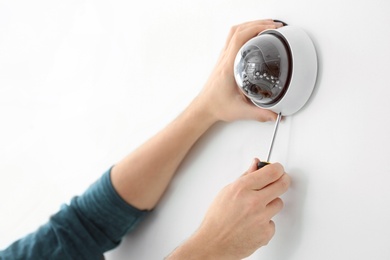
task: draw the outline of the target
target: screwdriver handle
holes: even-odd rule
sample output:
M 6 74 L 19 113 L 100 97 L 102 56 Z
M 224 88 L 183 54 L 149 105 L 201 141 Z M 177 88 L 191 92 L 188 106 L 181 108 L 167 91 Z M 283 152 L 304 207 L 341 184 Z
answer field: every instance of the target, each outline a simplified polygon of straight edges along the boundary
M 258 161 L 257 168 L 258 169 L 260 169 L 264 167 L 265 166 L 271 164 L 269 162 L 261 161 L 259 163 Z

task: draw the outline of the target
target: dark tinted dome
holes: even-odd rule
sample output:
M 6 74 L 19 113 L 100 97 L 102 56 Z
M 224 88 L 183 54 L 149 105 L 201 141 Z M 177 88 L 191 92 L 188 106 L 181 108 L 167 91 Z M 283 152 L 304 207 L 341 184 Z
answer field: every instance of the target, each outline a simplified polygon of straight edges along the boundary
M 245 44 L 241 50 L 241 57 L 236 58 L 235 69 L 235 76 L 238 84 L 243 93 L 254 102 L 263 106 L 272 105 L 282 98 L 287 89 L 289 82 L 292 69 L 290 59 L 291 56 L 290 51 L 282 37 L 270 32 L 269 34 L 263 34 L 252 39 Z

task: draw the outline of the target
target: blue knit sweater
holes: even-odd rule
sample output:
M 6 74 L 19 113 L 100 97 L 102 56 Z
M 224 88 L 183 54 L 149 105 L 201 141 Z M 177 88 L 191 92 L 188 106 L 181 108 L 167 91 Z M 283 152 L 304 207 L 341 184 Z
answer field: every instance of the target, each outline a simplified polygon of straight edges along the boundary
M 134 228 L 143 218 L 149 212 L 139 210 L 126 203 L 117 193 L 113 187 L 110 178 L 110 169 L 97 181 L 88 188 L 83 195 L 72 199 L 70 205 L 63 205 L 59 211 L 55 215 L 51 216 L 48 222 L 42 226 L 36 231 L 17 241 L 4 250 L 0 252 L 0 260 L 6 260 L 47 259 L 54 260 L 59 259 L 63 260 L 68 259 L 103 259 L 103 253 L 116 247 L 120 242 L 123 236 Z

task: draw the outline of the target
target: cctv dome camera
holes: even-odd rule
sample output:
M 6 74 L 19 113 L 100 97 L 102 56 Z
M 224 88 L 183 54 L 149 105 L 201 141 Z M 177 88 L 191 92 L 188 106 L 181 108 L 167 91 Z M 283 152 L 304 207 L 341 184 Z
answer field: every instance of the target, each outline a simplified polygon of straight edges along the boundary
M 241 91 L 257 106 L 261 108 L 268 109 L 286 116 L 294 114 L 302 108 L 309 98 L 313 90 L 316 81 L 317 71 L 317 57 L 314 45 L 309 37 L 301 28 L 293 26 L 284 26 L 278 29 L 265 30 L 242 46 L 236 57 L 234 65 L 234 75 L 237 83 Z

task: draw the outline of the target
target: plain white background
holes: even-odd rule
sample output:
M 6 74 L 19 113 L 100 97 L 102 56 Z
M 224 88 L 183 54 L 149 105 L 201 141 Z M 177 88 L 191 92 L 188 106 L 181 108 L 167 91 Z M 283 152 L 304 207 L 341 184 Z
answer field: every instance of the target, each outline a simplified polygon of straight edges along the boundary
M 390 65 L 389 3 L 384 0 L 362 1 L 286 1 L 178 1 L 14 1 L 2 0 L 0 6 L 0 248 L 4 248 L 14 240 L 34 230 L 74 196 L 80 194 L 108 168 L 159 130 L 182 111 L 201 89 L 215 63 L 231 26 L 249 20 L 267 18 L 281 19 L 306 30 L 316 44 L 319 60 L 319 75 L 315 91 L 307 105 L 297 114 L 284 120 L 279 129 L 272 160 L 281 162 L 292 177 L 292 187 L 283 197 L 286 207 L 275 219 L 278 231 L 269 245 L 257 251 L 250 259 L 390 259 L 390 193 L 389 182 L 390 126 L 387 113 L 390 109 L 388 76 Z M 158 207 L 135 232 L 127 236 L 119 247 L 106 255 L 107 259 L 161 259 L 187 238 L 197 228 L 208 206 L 219 190 L 244 172 L 254 157 L 265 158 L 274 125 L 243 121 L 230 124 L 217 124 L 196 145 L 181 166 L 175 179 Z

